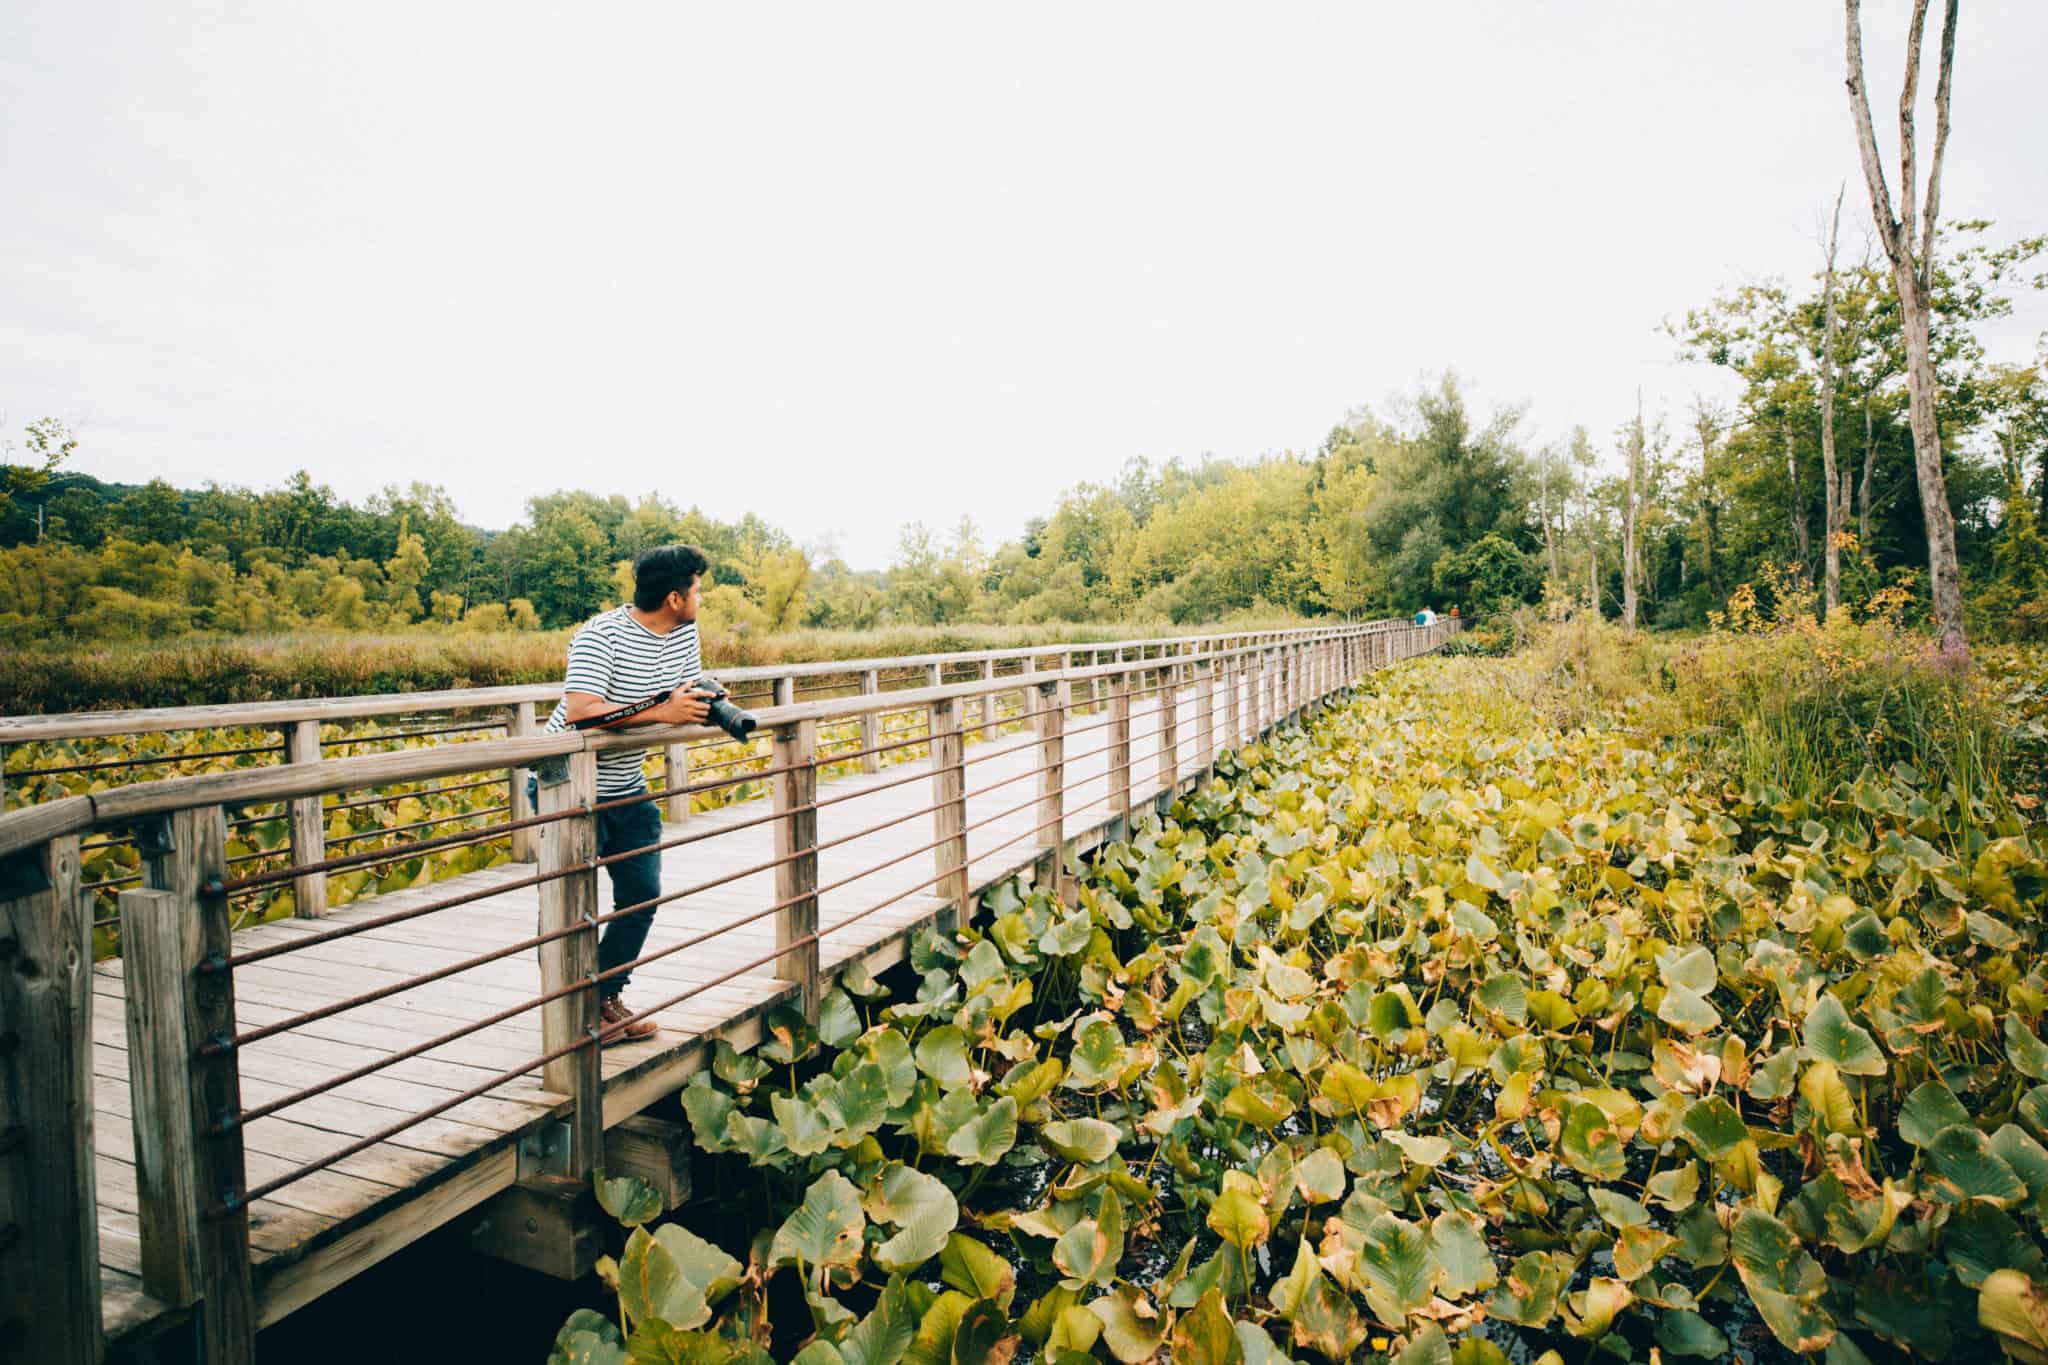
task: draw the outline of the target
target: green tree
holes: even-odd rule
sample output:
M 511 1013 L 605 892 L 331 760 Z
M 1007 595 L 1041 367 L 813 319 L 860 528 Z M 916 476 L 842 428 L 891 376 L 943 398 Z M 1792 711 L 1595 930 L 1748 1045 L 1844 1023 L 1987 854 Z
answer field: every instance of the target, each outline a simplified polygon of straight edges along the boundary
M 394 554 L 383 565 L 391 616 L 397 623 L 409 623 L 421 614 L 420 586 L 427 578 L 432 567 L 423 538 L 411 532 L 403 521 Z
M 58 468 L 75 453 L 79 441 L 65 423 L 53 417 L 46 417 L 29 423 L 24 432 L 24 450 L 19 453 L 11 440 L 0 451 L 5 458 L 0 460 L 0 516 L 13 511 L 17 498 L 40 492 Z M 17 453 L 25 454 L 26 459 L 18 464 L 15 459 Z
M 1492 613 L 1532 600 L 1542 580 L 1529 555 L 1501 536 L 1490 533 L 1463 550 L 1441 556 L 1433 568 L 1437 600 L 1445 606 L 1458 605 L 1469 613 Z
M 609 537 L 577 502 L 559 497 L 536 500 L 529 505 L 533 524 L 523 543 L 525 554 L 519 578 L 541 621 L 551 628 L 580 622 L 604 607 L 612 594 L 611 571 L 613 560 Z

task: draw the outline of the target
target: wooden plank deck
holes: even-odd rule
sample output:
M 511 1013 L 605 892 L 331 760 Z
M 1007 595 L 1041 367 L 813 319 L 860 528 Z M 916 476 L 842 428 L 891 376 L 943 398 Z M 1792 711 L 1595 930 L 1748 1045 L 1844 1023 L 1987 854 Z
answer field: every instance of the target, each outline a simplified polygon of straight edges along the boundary
M 277 1319 L 514 1182 L 518 1141 L 567 1111 L 566 1097 L 542 1090 L 537 1069 L 287 1186 L 251 1206 L 251 1247 L 262 1322 Z M 923 759 L 820 784 L 818 815 L 821 959 L 829 974 L 858 959 L 877 971 L 901 959 L 912 931 L 949 907 L 931 892 L 934 785 Z M 774 949 L 772 914 L 636 969 L 628 998 L 642 1009 L 696 987 L 699 993 L 661 1012 L 657 1037 L 603 1051 L 606 1126 L 618 1123 L 676 1088 L 705 1061 L 708 1042 L 721 1037 L 743 1050 L 760 1040 L 762 1013 L 794 992 L 768 965 L 707 985 Z M 516 886 L 479 901 L 268 959 L 235 971 L 237 1019 L 244 1030 L 415 976 L 532 936 L 539 909 L 537 888 Z M 239 1057 L 244 1105 L 257 1105 L 531 999 L 542 991 L 537 955 L 529 949 L 245 1047 Z M 476 1087 L 543 1051 L 537 1008 L 252 1123 L 244 1133 L 249 1182 L 258 1183 Z M 96 967 L 94 1029 L 98 1203 L 108 1340 L 147 1329 L 168 1311 L 142 1295 L 121 962 Z M 971 894 L 1036 862 L 1038 742 L 1026 732 L 968 745 L 966 757 Z M 737 828 L 767 811 L 756 801 L 665 827 L 665 837 L 722 828 L 722 834 L 663 853 L 663 890 L 668 893 L 772 860 L 773 822 Z M 1069 713 L 1065 797 L 1068 842 L 1085 850 L 1110 834 L 1106 712 Z M 322 919 L 273 922 L 238 935 L 239 948 L 293 941 L 429 900 L 531 877 L 533 867 L 515 863 L 348 906 Z M 753 872 L 659 909 L 646 952 L 725 926 L 774 902 L 774 873 Z M 1157 695 L 1131 705 L 1132 809 L 1162 795 Z M 1176 707 L 1181 769 L 1204 773 L 1210 755 L 1198 755 L 1196 693 L 1183 689 Z M 1219 744 L 1226 713 L 1220 689 L 1213 706 Z M 891 820 L 899 823 L 841 844 L 833 841 Z

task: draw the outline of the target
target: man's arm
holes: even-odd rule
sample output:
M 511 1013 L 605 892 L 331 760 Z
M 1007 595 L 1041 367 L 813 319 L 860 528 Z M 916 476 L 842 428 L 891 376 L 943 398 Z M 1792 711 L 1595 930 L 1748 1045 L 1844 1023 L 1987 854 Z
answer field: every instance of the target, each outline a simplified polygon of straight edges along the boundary
M 609 729 L 654 724 L 701 724 L 708 718 L 710 694 L 691 690 L 677 692 L 660 705 L 608 725 L 593 728 Z M 620 705 L 593 693 L 569 690 L 563 694 L 566 705 L 565 719 L 570 725 L 618 709 Z

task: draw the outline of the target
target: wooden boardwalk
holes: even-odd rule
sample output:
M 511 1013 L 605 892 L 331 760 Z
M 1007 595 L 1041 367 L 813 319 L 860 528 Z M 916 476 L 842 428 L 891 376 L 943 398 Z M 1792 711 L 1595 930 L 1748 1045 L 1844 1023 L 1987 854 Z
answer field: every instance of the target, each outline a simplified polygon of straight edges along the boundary
M 268 1324 L 514 1183 L 520 1146 L 568 1112 L 569 1098 L 542 1089 L 538 1069 L 255 1201 L 249 1215 L 258 1315 Z M 910 933 L 950 908 L 933 892 L 932 807 L 940 798 L 926 759 L 821 784 L 817 814 L 820 956 L 828 974 L 858 960 L 877 971 L 903 958 Z M 530 886 L 236 968 L 236 1021 L 244 1031 L 428 972 L 534 935 L 540 890 Z M 238 1055 L 243 1104 L 254 1107 L 536 997 L 543 979 L 531 948 L 243 1047 Z M 470 1089 L 542 1052 L 541 1011 L 537 1008 L 248 1124 L 242 1137 L 252 1187 Z M 164 1311 L 141 1292 L 140 1205 L 133 1155 L 123 964 L 115 959 L 95 967 L 92 1027 L 98 1216 L 107 1340 L 145 1328 Z M 714 1038 L 745 1049 L 760 1040 L 762 1013 L 797 989 L 767 966 L 750 969 L 663 1012 L 657 1037 L 603 1052 L 604 1123 L 611 1127 L 673 1091 L 705 1061 Z M 1027 731 L 967 746 L 970 896 L 1038 861 L 1037 740 Z M 665 893 L 773 860 L 775 830 L 762 801 L 695 815 L 664 837 L 718 828 L 727 832 L 663 853 Z M 777 925 L 769 915 L 637 969 L 627 1000 L 646 1006 L 714 980 L 774 951 Z M 1100 712 L 1075 712 L 1068 719 L 1064 807 L 1067 844 L 1084 851 L 1111 836 L 1107 734 Z M 306 939 L 410 906 L 532 877 L 530 864 L 510 864 L 348 906 L 319 919 L 277 921 L 236 935 L 237 951 Z M 647 952 L 723 926 L 775 902 L 775 873 L 760 870 L 659 909 Z M 1131 799 L 1134 813 L 1162 795 L 1158 696 L 1131 704 Z M 1203 776 L 1213 755 L 1199 753 L 1197 693 L 1186 688 L 1177 695 L 1180 788 Z M 898 823 L 843 844 L 830 841 L 898 819 Z

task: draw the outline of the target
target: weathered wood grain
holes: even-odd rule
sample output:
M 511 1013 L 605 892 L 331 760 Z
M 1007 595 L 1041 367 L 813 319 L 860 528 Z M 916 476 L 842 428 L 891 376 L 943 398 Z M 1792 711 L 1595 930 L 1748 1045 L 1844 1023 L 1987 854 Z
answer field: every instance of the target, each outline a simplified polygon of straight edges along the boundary
M 0 1052 L 0 1229 L 0 1336 L 29 1360 L 95 1365 L 101 1352 L 100 1261 L 95 1187 L 90 1010 L 91 947 L 89 907 L 80 895 L 78 838 L 67 834 L 0 863 L 0 1028 L 14 1043 Z

